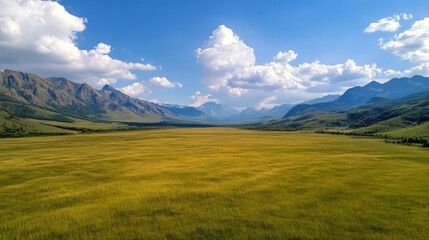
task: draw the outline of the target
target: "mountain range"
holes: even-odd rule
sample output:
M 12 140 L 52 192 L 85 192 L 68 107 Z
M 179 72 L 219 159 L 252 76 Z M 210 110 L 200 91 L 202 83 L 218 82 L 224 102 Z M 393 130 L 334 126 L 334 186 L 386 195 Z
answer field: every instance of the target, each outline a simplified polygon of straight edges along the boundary
M 281 119 L 258 123 L 246 126 L 247 128 L 269 130 L 296 131 L 312 131 L 358 135 L 362 135 L 383 136 L 387 138 L 403 139 L 400 141 L 413 141 L 418 143 L 429 142 L 429 78 L 418 76 L 409 78 L 393 79 L 383 84 L 372 82 L 362 87 L 356 87 L 350 89 L 333 101 L 322 103 L 297 105 L 293 108 Z
M 44 109 L 57 112 L 69 116 L 91 120 L 110 121 L 157 121 L 174 117 L 174 114 L 155 104 L 142 100 L 132 98 L 113 88 L 108 85 L 104 86 L 101 90 L 97 90 L 85 83 L 81 84 L 76 83 L 63 78 L 43 78 L 33 74 L 6 70 L 0 74 L 0 79 L 2 79 L 2 84 L 0 84 L 0 94 L 8 97 L 20 102 L 28 104 Z
M 210 102 L 206 102 L 197 109 L 201 111 L 207 116 L 212 120 L 216 122 L 233 123 L 253 122 L 264 121 L 279 118 L 285 115 L 291 109 L 297 105 L 294 104 L 283 104 L 275 106 L 271 108 L 265 108 L 257 109 L 253 107 L 248 107 L 240 111 L 236 110 L 232 108 L 227 108 L 218 103 Z M 303 104 L 315 104 L 327 102 L 334 100 L 340 96 L 338 95 L 328 95 L 323 97 L 310 100 L 302 103 Z
M 81 84 L 62 78 L 53 77 L 45 78 L 30 73 L 8 70 L 0 72 L 0 92 L 2 111 L 8 110 L 11 115 L 16 115 L 10 105 L 18 103 L 54 112 L 58 116 L 79 118 L 91 121 L 114 122 L 177 122 L 216 123 L 238 122 L 248 120 L 256 120 L 263 117 L 282 117 L 292 106 L 284 105 L 269 109 L 258 110 L 249 108 L 242 111 L 226 107 L 214 102 L 207 102 L 199 107 L 183 106 L 171 104 L 158 104 L 139 99 L 133 98 L 125 94 L 109 85 L 105 85 L 100 91 L 85 83 Z
M 423 93 L 412 94 L 398 99 L 374 98 L 362 106 L 345 111 L 329 112 L 308 112 L 274 121 L 256 124 L 252 128 L 271 130 L 298 131 L 309 131 L 340 132 L 349 134 L 364 135 L 377 135 L 399 137 L 415 137 L 424 138 L 429 141 L 429 92 L 421 92 Z
M 363 105 L 371 99 L 375 97 L 389 98 L 393 99 L 402 97 L 411 94 L 420 92 L 429 91 L 429 82 L 428 78 L 417 75 L 410 78 L 395 78 L 383 84 L 373 81 L 364 86 L 351 88 L 342 95 L 331 101 L 322 103 L 310 104 L 299 104 L 290 110 L 284 117 L 288 117 L 297 115 L 308 112 L 321 111 L 325 112 L 346 110 Z
M 387 132 L 393 129 L 399 129 L 426 126 L 429 118 L 429 78 L 418 75 L 410 78 L 395 78 L 382 84 L 374 81 L 364 86 L 351 88 L 341 95 L 330 95 L 320 98 L 307 101 L 297 105 L 287 104 L 276 106 L 270 109 L 265 108 L 257 109 L 249 107 L 240 111 L 214 102 L 208 102 L 198 107 L 185 106 L 170 104 L 158 104 L 130 97 L 109 85 L 105 85 L 102 89 L 98 90 L 85 83 L 81 84 L 62 78 L 44 78 L 31 73 L 25 73 L 17 71 L 7 70 L 0 72 L 0 132 L 15 126 L 15 130 L 22 127 L 22 131 L 31 132 L 36 128 L 52 131 L 59 130 L 50 127 L 72 130 L 76 128 L 59 124 L 77 122 L 86 126 L 99 123 L 119 124 L 131 126 L 154 123 L 171 124 L 216 124 L 237 123 L 260 129 L 295 130 L 314 130 L 339 129 L 356 132 L 374 133 Z

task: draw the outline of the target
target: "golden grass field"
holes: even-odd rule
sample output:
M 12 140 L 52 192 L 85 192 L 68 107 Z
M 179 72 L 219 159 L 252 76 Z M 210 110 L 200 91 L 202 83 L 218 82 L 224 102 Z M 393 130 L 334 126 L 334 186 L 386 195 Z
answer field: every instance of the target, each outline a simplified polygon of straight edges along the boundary
M 429 150 L 386 143 L 378 139 L 304 133 L 266 132 L 224 128 L 181 128 L 169 129 L 13 139 L 0 139 L 0 239 L 429 239 Z

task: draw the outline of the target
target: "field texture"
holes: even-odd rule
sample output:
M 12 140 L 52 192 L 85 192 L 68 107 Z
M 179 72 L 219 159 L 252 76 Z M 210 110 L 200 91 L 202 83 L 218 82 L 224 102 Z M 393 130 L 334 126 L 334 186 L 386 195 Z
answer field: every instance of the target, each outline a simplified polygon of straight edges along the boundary
M 0 139 L 0 239 L 427 239 L 429 232 L 429 150 L 386 143 L 381 140 L 331 135 L 253 131 L 223 128 L 188 129 L 184 128 L 159 130 L 12 139 Z

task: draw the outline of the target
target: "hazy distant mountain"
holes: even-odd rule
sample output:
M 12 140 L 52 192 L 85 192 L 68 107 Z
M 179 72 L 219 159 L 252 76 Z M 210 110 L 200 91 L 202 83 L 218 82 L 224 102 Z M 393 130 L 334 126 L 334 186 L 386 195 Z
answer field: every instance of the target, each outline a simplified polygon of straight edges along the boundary
M 411 94 L 420 92 L 429 91 L 429 78 L 428 78 L 417 75 L 411 78 L 395 78 L 383 84 L 373 81 L 362 87 L 355 87 L 348 90 L 334 101 L 309 105 L 310 104 L 300 104 L 291 109 L 285 116 L 286 117 L 292 116 L 307 112 L 320 111 L 336 111 L 345 110 L 364 105 L 366 102 L 375 97 L 380 97 L 392 99 L 402 97 Z
M 289 110 L 295 106 L 296 105 L 288 104 L 284 104 L 276 106 L 271 109 L 267 111 L 266 111 L 264 115 L 268 117 L 277 117 L 285 115 Z
M 229 118 L 224 119 L 225 122 L 229 122 L 233 123 L 244 122 L 255 121 L 259 120 L 264 117 L 266 113 L 269 110 L 264 108 L 259 110 L 255 108 L 251 107 L 247 107 L 249 108 L 246 108 L 237 114 L 229 117 Z
M 212 102 L 207 102 L 199 107 L 198 110 L 203 111 L 206 115 L 210 117 L 209 121 L 231 123 L 248 122 L 261 121 L 268 118 L 279 117 L 283 116 L 290 109 L 295 105 L 283 104 L 275 107 L 271 109 L 263 108 L 259 110 L 253 107 L 248 107 L 240 111 L 230 108 L 225 107 L 220 104 Z
M 336 100 L 336 99 L 341 96 L 339 95 L 326 95 L 326 96 L 319 98 L 314 99 L 306 101 L 305 101 L 299 104 L 310 104 L 308 105 L 320 103 L 329 102 Z
M 210 120 L 208 116 L 202 111 L 194 107 L 190 106 L 186 106 L 170 104 L 161 104 L 162 108 L 163 107 L 174 114 L 180 118 L 188 120 L 199 121 L 203 121 Z
M 264 112 L 264 116 L 267 117 L 281 117 L 285 115 L 291 109 L 297 105 L 295 104 L 283 104 L 276 106 Z M 301 104 L 314 104 L 328 102 L 332 101 L 338 98 L 341 95 L 328 95 L 323 97 L 310 100 L 300 103 Z
M 287 113 L 294 105 L 288 104 L 284 104 L 276 106 L 271 109 L 264 108 L 260 109 L 257 109 L 253 107 L 248 107 L 240 111 L 231 108 L 227 108 L 220 104 L 212 102 L 208 102 L 200 106 L 198 109 L 203 112 L 209 117 L 208 121 L 220 122 L 229 123 L 250 122 L 261 121 L 278 117 L 281 117 Z
M 203 104 L 197 109 L 203 112 L 208 116 L 211 118 L 219 120 L 223 120 L 225 119 L 239 114 L 240 112 L 232 108 L 225 107 L 220 104 L 213 102 L 207 102 Z

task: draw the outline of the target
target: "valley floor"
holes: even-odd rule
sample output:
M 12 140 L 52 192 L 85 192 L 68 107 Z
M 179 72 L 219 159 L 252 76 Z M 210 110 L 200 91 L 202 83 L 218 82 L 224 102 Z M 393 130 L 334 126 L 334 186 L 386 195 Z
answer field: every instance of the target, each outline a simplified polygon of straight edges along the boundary
M 305 133 L 252 131 L 226 128 L 180 128 L 155 130 L 9 139 L 0 139 L 0 239 L 427 239 L 429 231 L 429 149 L 383 143 L 381 139 Z

